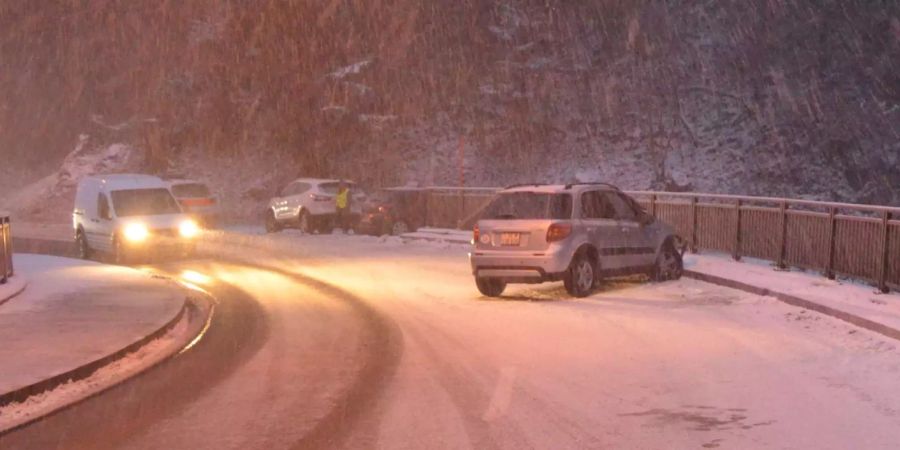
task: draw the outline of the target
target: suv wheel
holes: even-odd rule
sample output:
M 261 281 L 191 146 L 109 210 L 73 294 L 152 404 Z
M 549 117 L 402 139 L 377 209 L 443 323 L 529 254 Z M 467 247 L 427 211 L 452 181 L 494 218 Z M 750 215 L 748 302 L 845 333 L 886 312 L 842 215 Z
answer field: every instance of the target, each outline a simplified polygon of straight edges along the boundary
M 594 266 L 590 260 L 584 255 L 577 255 L 572 262 L 564 278 L 564 285 L 566 290 L 571 296 L 580 298 L 590 295 L 595 284 L 596 276 Z
M 267 233 L 273 233 L 281 231 L 282 227 L 277 221 L 274 215 L 274 211 L 269 210 L 266 214 L 265 219 L 265 228 Z
M 298 223 L 299 229 L 303 232 L 308 234 L 312 232 L 311 221 L 309 215 L 306 211 L 301 211 L 298 219 Z
M 398 236 L 409 232 L 410 228 L 406 222 L 402 220 L 398 220 L 393 223 L 391 229 L 391 235 Z
M 506 283 L 502 280 L 491 278 L 476 278 L 476 285 L 480 293 L 488 297 L 499 297 L 505 289 Z
M 75 241 L 78 257 L 86 260 L 90 258 L 92 253 L 83 231 L 79 230 L 76 235 Z
M 675 247 L 671 241 L 667 241 L 664 245 L 659 255 L 658 255 L 656 264 L 651 277 L 653 281 L 663 281 L 676 280 L 680 279 L 683 273 L 683 261 L 682 256 Z

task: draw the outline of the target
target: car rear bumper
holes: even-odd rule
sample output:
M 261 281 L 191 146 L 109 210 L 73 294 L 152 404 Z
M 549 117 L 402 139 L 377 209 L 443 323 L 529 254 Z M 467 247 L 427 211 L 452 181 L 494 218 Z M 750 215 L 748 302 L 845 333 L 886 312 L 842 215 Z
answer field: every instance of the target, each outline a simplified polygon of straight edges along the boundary
M 572 256 L 565 248 L 558 248 L 550 251 L 529 253 L 517 251 L 474 250 L 470 255 L 470 262 L 472 270 L 474 276 L 482 278 L 499 278 L 508 282 L 535 283 L 560 280 L 570 264 Z
M 361 216 L 360 217 L 357 226 L 357 230 L 359 233 L 366 234 L 379 235 L 384 231 L 385 217 L 381 215 L 371 214 L 366 214 Z

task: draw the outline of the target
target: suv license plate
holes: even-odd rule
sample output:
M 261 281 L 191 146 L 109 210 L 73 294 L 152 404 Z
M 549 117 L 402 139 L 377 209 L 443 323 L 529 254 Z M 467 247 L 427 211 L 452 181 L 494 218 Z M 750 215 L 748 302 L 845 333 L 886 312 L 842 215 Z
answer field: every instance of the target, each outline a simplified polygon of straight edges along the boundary
M 520 233 L 501 233 L 500 240 L 501 246 L 519 246 L 520 244 L 521 237 Z

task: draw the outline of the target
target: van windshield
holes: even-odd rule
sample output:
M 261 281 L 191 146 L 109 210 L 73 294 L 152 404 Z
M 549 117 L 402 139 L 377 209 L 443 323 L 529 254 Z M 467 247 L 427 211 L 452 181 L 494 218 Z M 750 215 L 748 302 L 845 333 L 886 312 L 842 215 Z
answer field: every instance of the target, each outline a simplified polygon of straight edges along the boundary
M 490 220 L 544 219 L 570 219 L 572 214 L 572 204 L 571 195 L 563 194 L 528 192 L 515 192 L 497 195 L 483 211 L 482 218 Z
M 181 212 L 180 208 L 168 189 L 162 188 L 154 189 L 142 189 L 122 190 L 112 191 L 111 196 L 113 205 L 117 216 L 122 217 L 142 215 L 153 215 L 176 214 Z

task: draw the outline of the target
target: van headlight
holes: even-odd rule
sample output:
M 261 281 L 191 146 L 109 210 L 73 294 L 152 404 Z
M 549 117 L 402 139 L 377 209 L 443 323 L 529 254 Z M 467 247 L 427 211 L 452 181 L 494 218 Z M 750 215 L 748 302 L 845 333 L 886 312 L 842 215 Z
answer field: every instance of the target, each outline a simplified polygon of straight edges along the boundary
M 126 225 L 123 231 L 123 234 L 126 240 L 132 242 L 141 242 L 147 239 L 149 235 L 149 230 L 144 224 L 140 223 L 133 223 Z
M 184 220 L 179 226 L 179 233 L 181 237 L 190 239 L 198 235 L 200 231 L 200 228 L 197 223 L 193 220 Z

